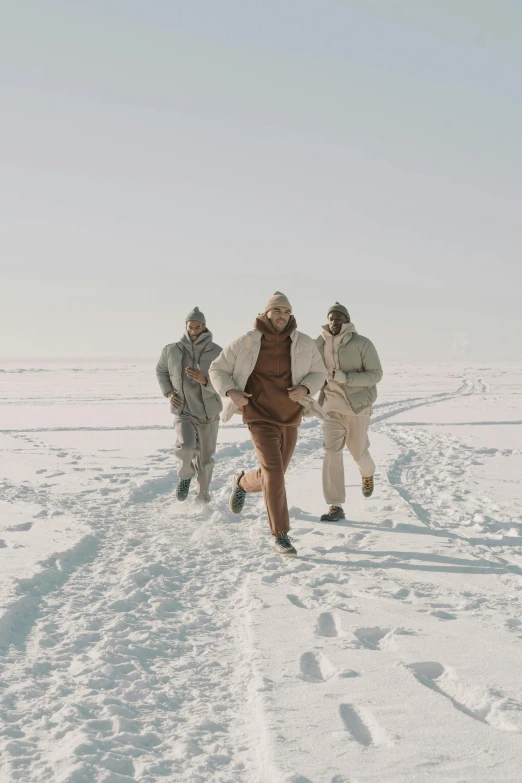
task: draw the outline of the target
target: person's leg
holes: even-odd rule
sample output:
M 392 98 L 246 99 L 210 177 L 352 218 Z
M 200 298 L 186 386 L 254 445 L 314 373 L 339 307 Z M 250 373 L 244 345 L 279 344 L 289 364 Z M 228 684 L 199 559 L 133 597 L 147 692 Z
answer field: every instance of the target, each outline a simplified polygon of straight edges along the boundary
M 199 448 L 199 452 L 196 457 L 195 462 L 200 492 L 208 492 L 211 483 L 214 466 L 214 456 L 216 448 L 219 426 L 219 420 L 220 419 L 196 426 Z
M 368 430 L 370 422 L 370 412 L 363 412 L 353 416 L 345 417 L 347 421 L 347 432 L 346 445 L 352 456 L 363 478 L 368 478 L 373 476 L 375 471 L 375 464 L 369 452 L 370 442 L 368 436 Z
M 346 498 L 343 453 L 346 441 L 347 433 L 345 418 L 342 414 L 333 413 L 328 415 L 323 422 L 324 446 L 324 454 L 322 475 L 324 496 L 328 505 L 342 508 Z
M 266 422 L 254 422 L 249 425 L 252 439 L 260 464 L 260 468 L 243 476 L 240 483 L 242 489 L 247 492 L 258 491 L 259 483 L 263 492 L 271 531 L 274 536 L 280 533 L 286 533 L 290 528 L 284 475 L 294 449 L 297 438 L 297 428 L 283 427 Z
M 239 487 L 249 493 L 258 493 L 263 491 L 261 463 L 260 466 L 244 474 L 239 481 Z M 254 447 L 259 457 L 255 438 L 257 438 L 253 431 L 252 427 L 254 427 L 257 434 L 258 430 L 257 427 L 262 426 L 263 422 L 247 424 Z
M 284 470 L 285 474 L 292 457 L 296 446 L 298 435 L 298 427 L 292 426 L 293 427 L 288 426 L 286 427 L 281 427 L 280 429 L 282 436 L 282 455 Z
M 192 479 L 195 474 L 195 462 L 198 455 L 197 431 L 195 425 L 189 420 L 183 417 L 175 418 L 175 429 L 177 437 L 175 447 L 175 454 L 180 462 L 178 472 L 179 478 L 183 480 Z

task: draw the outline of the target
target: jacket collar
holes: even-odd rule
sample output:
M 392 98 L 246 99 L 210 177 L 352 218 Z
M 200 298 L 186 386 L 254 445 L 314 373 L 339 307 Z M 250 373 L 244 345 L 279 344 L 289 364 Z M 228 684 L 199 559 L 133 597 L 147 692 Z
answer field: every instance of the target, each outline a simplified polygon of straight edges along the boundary
M 275 342 L 278 338 L 285 340 L 289 338 L 291 333 L 297 326 L 295 318 L 292 314 L 285 328 L 282 332 L 277 332 L 268 318 L 266 314 L 261 314 L 255 319 L 254 328 L 262 333 L 263 337 L 270 342 Z
M 186 348 L 193 352 L 196 347 L 201 347 L 203 352 L 207 349 L 212 342 L 213 336 L 209 330 L 204 330 L 194 342 L 193 342 L 185 331 L 178 342 L 178 346 L 181 348 Z
M 258 329 L 254 329 L 246 333 L 251 339 L 251 340 L 255 342 L 260 342 L 263 335 Z M 290 339 L 294 342 L 298 334 L 297 328 L 290 333 Z
M 349 322 L 349 323 L 344 324 L 339 335 L 336 335 L 336 337 L 343 335 L 339 345 L 343 345 L 347 342 L 352 338 L 353 334 L 357 334 L 357 331 L 353 323 Z M 323 331 L 321 336 L 326 343 L 326 338 L 332 338 L 334 337 L 330 331 L 328 323 L 323 326 Z

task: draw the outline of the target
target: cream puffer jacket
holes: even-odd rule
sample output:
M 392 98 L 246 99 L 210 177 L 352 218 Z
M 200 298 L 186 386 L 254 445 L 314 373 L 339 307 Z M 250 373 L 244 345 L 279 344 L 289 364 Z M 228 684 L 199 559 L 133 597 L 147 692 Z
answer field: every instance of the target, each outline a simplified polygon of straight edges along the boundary
M 228 345 L 211 364 L 209 374 L 213 386 L 223 398 L 229 390 L 233 389 L 244 391 L 248 380 L 254 369 L 259 355 L 262 335 L 259 330 L 254 329 Z M 305 385 L 310 393 L 298 402 L 305 408 L 305 412 L 323 418 L 325 417 L 313 396 L 323 387 L 327 377 L 327 372 L 314 340 L 310 337 L 294 329 L 290 335 L 291 343 L 290 353 L 293 385 Z M 222 416 L 222 422 L 229 421 L 233 415 L 242 411 L 227 397 Z
M 352 410 L 357 414 L 374 403 L 377 398 L 377 385 L 383 377 L 382 367 L 376 350 L 372 342 L 367 338 L 357 333 L 354 327 L 350 330 L 346 331 L 338 350 L 339 369 L 335 371 L 335 380 L 340 383 Z M 325 339 L 321 334 L 315 341 L 322 358 L 324 359 Z M 318 400 L 320 405 L 324 404 L 325 389 L 323 388 Z

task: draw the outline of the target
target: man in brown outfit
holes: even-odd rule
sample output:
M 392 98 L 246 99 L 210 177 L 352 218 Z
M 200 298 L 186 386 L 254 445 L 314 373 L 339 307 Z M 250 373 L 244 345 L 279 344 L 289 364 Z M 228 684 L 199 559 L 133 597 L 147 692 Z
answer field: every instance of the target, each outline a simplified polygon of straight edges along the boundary
M 247 424 L 261 467 L 247 473 L 241 472 L 234 476 L 229 508 L 235 513 L 241 513 L 247 492 L 263 492 L 272 535 L 276 538 L 274 550 L 283 555 L 297 555 L 288 536 L 290 525 L 284 476 L 294 451 L 297 439 L 297 432 L 305 407 L 321 414 L 312 397 L 325 383 L 327 372 L 314 341 L 297 330 L 290 303 L 284 294 L 276 292 L 269 300 L 262 315 L 258 316 L 252 331 L 230 344 L 212 364 L 209 373 L 213 386 L 224 397 L 228 398 L 223 418 L 225 422 L 235 413 L 242 413 L 243 421 Z

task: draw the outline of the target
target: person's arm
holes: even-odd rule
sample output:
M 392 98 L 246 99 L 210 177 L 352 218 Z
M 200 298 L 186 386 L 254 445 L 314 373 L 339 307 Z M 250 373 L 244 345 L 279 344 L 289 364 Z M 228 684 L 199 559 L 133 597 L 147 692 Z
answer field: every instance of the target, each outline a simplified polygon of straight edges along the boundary
M 310 367 L 308 374 L 301 380 L 301 385 L 307 388 L 309 394 L 313 396 L 322 388 L 327 378 L 327 371 L 318 349 L 314 341 L 312 341 L 312 351 Z
M 156 367 L 156 376 L 158 380 L 161 391 L 167 398 L 175 390 L 172 384 L 168 368 L 168 357 L 167 350 L 168 346 L 165 346 Z
M 220 396 L 225 397 L 230 390 L 236 389 L 236 385 L 233 379 L 233 374 L 239 350 L 241 337 L 239 339 L 230 344 L 223 349 L 220 354 L 212 363 L 209 370 L 209 381 Z
M 336 369 L 334 377 L 336 381 L 355 387 L 367 387 L 375 385 L 380 382 L 383 376 L 383 370 L 376 350 L 372 342 L 368 340 L 367 341 L 362 352 L 362 370 L 354 372 L 344 373 Z
M 207 382 L 202 388 L 205 397 L 206 396 L 217 396 L 219 397 L 218 393 L 214 387 L 211 380 L 210 375 L 207 378 Z
M 224 349 L 216 360 L 211 364 L 209 372 L 210 379 L 218 393 L 224 397 L 228 397 L 238 409 L 247 405 L 251 395 L 237 388 L 233 378 L 234 369 L 241 346 L 242 338 L 239 338 Z
M 207 383 L 202 388 L 203 394 L 205 397 L 216 396 L 220 396 L 214 386 L 209 372 L 207 379 Z M 217 351 L 222 352 L 222 348 L 214 343 L 214 349 Z

